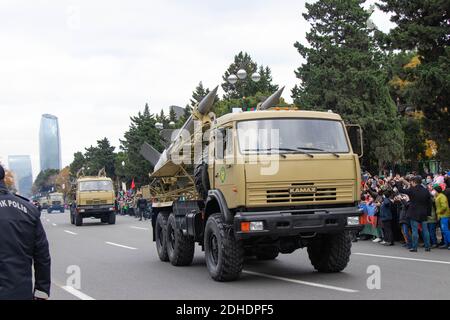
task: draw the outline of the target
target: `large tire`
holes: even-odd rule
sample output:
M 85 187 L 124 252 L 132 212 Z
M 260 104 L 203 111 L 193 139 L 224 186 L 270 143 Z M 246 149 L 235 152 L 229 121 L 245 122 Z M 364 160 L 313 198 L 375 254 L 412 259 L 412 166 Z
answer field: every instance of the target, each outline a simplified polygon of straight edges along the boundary
M 256 251 L 256 258 L 259 260 L 273 260 L 277 258 L 279 254 L 279 252 L 278 248 L 274 247 L 267 247 L 269 248 L 260 249 Z
M 210 216 L 206 224 L 205 231 L 204 245 L 205 247 L 205 255 L 207 267 L 212 278 L 217 281 L 232 281 L 238 279 L 242 271 L 244 259 L 244 250 L 241 242 L 236 240 L 234 237 L 232 226 L 225 224 L 222 214 L 217 213 Z
M 195 246 L 194 238 L 190 236 L 183 234 L 182 230 L 176 227 L 176 220 L 174 214 L 170 214 L 167 223 L 166 244 L 167 242 L 167 253 L 170 261 L 172 265 L 177 266 L 186 266 L 191 264 L 194 256 Z
M 205 200 L 207 197 L 209 189 L 210 191 L 210 186 L 208 170 L 208 157 L 207 150 L 206 148 L 203 152 L 202 156 L 201 163 L 196 165 L 194 169 L 194 180 L 196 189 L 202 199 Z
M 108 223 L 109 221 L 109 216 L 102 216 L 101 219 L 101 223 Z
M 167 243 L 166 239 L 167 229 L 167 220 L 168 218 L 166 214 L 160 213 L 159 213 L 157 217 L 154 229 L 155 235 L 155 239 L 157 251 L 159 258 L 161 261 L 165 262 L 169 261 L 169 257 L 167 253 Z
M 321 235 L 316 239 L 311 242 L 307 249 L 310 260 L 315 269 L 324 273 L 333 273 L 342 271 L 347 265 L 349 261 L 351 252 L 351 239 L 347 231 L 343 231 L 335 234 L 327 234 Z
M 116 223 L 116 213 L 114 212 L 110 212 L 109 215 L 108 220 L 108 224 L 113 225 Z
M 79 214 L 75 214 L 74 221 L 75 219 L 75 225 L 78 226 L 82 226 L 83 222 L 83 220 L 82 215 L 78 213 Z

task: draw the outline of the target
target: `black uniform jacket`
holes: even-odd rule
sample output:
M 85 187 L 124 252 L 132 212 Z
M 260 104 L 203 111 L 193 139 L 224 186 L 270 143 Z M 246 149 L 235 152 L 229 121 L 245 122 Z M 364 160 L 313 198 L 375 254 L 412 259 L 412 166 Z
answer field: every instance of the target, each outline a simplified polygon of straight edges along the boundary
M 414 186 L 408 189 L 404 189 L 400 182 L 397 186 L 399 192 L 408 195 L 410 199 L 410 202 L 406 214 L 408 218 L 415 220 L 420 222 L 427 221 L 427 217 L 431 215 L 432 203 L 432 199 L 430 193 L 426 188 L 421 185 Z
M 31 300 L 33 296 L 44 298 L 50 294 L 51 275 L 50 274 L 50 258 L 48 242 L 40 218 L 40 214 L 36 207 L 30 202 L 25 199 L 8 192 L 5 185 L 0 181 L 0 299 L 27 299 Z M 34 272 L 35 282 L 33 291 L 32 272 L 32 268 L 34 262 Z

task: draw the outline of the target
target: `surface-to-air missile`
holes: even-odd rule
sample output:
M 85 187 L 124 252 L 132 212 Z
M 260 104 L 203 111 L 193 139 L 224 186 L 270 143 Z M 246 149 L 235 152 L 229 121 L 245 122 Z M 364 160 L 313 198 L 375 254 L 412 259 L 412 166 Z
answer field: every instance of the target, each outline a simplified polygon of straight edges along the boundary
M 258 105 L 257 110 L 266 110 L 274 107 L 279 103 L 280 99 L 285 87 L 283 87 L 270 96 L 268 98 Z
M 179 164 L 175 164 L 172 158 L 172 155 L 179 154 L 179 151 L 188 144 L 193 144 L 191 140 L 194 133 L 195 121 L 200 121 L 202 124 L 209 119 L 208 114 L 212 111 L 218 89 L 218 86 L 206 95 L 194 108 L 190 116 L 181 129 L 173 131 L 170 145 L 161 153 L 160 153 L 150 145 L 148 143 L 144 143 L 141 148 L 141 154 L 154 166 L 154 170 L 152 177 L 170 176 L 175 174 L 179 169 Z M 189 136 L 189 141 L 185 141 L 187 136 Z

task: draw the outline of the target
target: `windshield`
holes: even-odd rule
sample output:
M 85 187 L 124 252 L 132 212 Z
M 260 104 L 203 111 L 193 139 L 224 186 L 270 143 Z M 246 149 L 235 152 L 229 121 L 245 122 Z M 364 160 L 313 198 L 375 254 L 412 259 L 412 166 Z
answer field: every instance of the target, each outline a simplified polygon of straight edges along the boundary
M 113 189 L 112 182 L 107 180 L 103 180 L 105 181 L 84 181 L 79 183 L 79 191 L 112 191 Z
M 244 121 L 239 122 L 237 126 L 239 145 L 241 153 L 247 154 L 256 153 L 287 153 L 291 152 L 302 153 L 348 153 L 349 149 L 343 126 L 340 121 L 318 119 L 296 118 L 288 118 L 284 119 L 267 119 Z
M 50 199 L 53 200 L 59 200 L 63 198 L 62 195 L 58 194 L 59 195 L 50 195 Z

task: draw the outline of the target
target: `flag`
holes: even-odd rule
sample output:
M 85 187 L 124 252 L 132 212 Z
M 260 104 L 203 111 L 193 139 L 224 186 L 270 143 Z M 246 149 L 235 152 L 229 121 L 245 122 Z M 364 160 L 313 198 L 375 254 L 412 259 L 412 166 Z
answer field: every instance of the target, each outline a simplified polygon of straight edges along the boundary
M 134 177 L 131 184 L 131 189 L 135 189 L 135 186 Z

